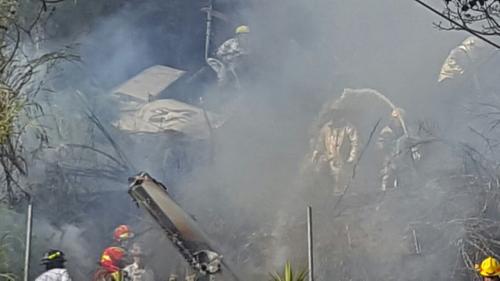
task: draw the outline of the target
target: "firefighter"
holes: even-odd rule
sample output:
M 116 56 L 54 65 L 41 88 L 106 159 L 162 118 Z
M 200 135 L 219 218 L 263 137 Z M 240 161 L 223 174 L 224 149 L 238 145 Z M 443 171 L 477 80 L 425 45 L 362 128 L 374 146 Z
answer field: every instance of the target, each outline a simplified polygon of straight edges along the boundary
M 231 70 L 232 66 L 234 68 L 241 56 L 249 54 L 248 45 L 249 43 L 248 38 L 250 31 L 249 27 L 245 25 L 240 25 L 235 30 L 235 37 L 230 39 L 226 41 L 217 49 L 216 56 Z
M 319 138 L 316 142 L 311 160 L 316 167 L 318 172 L 327 169 L 334 182 L 334 192 L 342 192 L 347 178 L 346 174 L 348 165 L 353 165 L 355 160 L 358 156 L 358 133 L 355 127 L 340 114 L 337 114 L 327 122 L 320 128 Z
M 120 247 L 112 246 L 105 249 L 102 254 L 99 263 L 100 267 L 97 271 L 94 276 L 94 281 L 122 281 L 129 278 L 124 273 L 123 268 L 127 265 L 126 258 L 127 255 L 126 250 Z
M 436 90 L 439 94 L 434 104 L 437 104 L 437 113 L 444 107 L 448 109 L 446 120 L 439 116 L 440 119 L 447 122 L 442 127 L 447 130 L 453 130 L 463 133 L 462 129 L 468 129 L 468 126 L 463 126 L 464 122 L 468 122 L 469 118 L 468 114 L 464 114 L 463 107 L 464 104 L 478 104 L 477 99 L 495 99 L 500 89 L 498 81 L 500 74 L 500 68 L 497 67 L 500 62 L 499 52 L 493 47 L 485 42 L 474 36 L 470 36 L 464 40 L 461 44 L 452 49 L 442 65 L 438 79 L 439 84 Z M 470 110 L 480 110 L 478 109 L 472 109 L 467 106 Z M 452 133 L 456 135 L 457 132 Z
M 113 233 L 113 238 L 116 244 L 117 243 L 120 247 L 124 248 L 127 248 L 130 243 L 131 240 L 135 235 L 132 231 L 128 225 L 118 225 L 120 226 L 116 227 Z
M 35 281 L 72 281 L 66 269 L 64 264 L 66 261 L 64 253 L 61 251 L 52 249 L 45 253 L 41 261 L 41 265 L 45 265 L 46 271 L 36 278 Z
M 481 276 L 483 281 L 500 281 L 500 264 L 497 259 L 494 258 L 490 256 L 486 258 L 482 261 L 480 265 L 476 264 L 476 269 Z
M 382 155 L 382 168 L 380 172 L 381 178 L 381 189 L 384 191 L 388 189 L 397 187 L 398 183 L 396 172 L 396 164 L 394 160 L 399 152 L 399 142 L 404 135 L 404 131 L 401 123 L 399 119 L 402 113 L 402 109 L 394 109 L 391 114 L 391 118 L 386 125 L 380 131 L 377 142 L 377 146 Z
M 481 90 L 481 86 L 479 82 L 479 75 L 478 71 L 483 67 L 487 67 L 488 63 L 492 62 L 496 55 L 495 48 L 474 36 L 470 36 L 463 41 L 460 45 L 450 51 L 448 56 L 442 66 L 437 81 L 441 83 L 447 80 L 455 80 L 458 78 L 464 78 L 464 76 L 470 76 L 476 90 Z
M 134 233 L 133 233 L 128 225 L 118 225 L 113 232 L 113 245 L 105 249 L 101 255 L 99 263 L 100 267 L 95 274 L 94 280 L 119 281 L 124 279 L 123 273 L 122 269 L 129 264 L 126 260 L 127 254 L 127 248 L 130 244 L 130 240 L 134 237 Z
M 250 31 L 249 27 L 245 25 L 240 25 L 235 30 L 235 37 L 232 38 L 226 41 L 220 46 L 218 48 L 215 54 L 217 58 L 208 58 L 207 62 L 217 74 L 218 82 L 221 87 L 226 84 L 230 74 L 239 88 L 239 79 L 236 70 L 241 66 L 244 56 L 249 54 L 249 39 L 248 39 Z
M 380 131 L 378 137 L 377 146 L 382 156 L 382 169 L 380 170 L 381 184 L 381 188 L 384 192 L 385 190 L 398 187 L 398 179 L 397 172 L 402 163 L 401 160 L 406 159 L 404 156 L 409 155 L 413 161 L 417 161 L 421 159 L 422 156 L 419 148 L 415 144 L 413 139 L 409 138 L 403 126 L 402 116 L 405 112 L 400 108 L 395 108 L 391 113 L 391 117 L 385 126 Z
M 138 243 L 134 243 L 130 249 L 129 254 L 133 258 L 133 263 L 125 267 L 123 271 L 124 271 L 131 281 L 154 281 L 154 274 L 150 269 L 145 267 L 144 262 L 144 254 L 141 247 Z

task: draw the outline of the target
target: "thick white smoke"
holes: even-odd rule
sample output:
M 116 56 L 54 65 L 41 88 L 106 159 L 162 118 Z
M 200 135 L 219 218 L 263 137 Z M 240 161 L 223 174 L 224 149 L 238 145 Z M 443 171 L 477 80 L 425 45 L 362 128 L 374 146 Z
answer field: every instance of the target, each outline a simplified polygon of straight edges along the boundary
M 372 88 L 384 94 L 405 110 L 409 126 L 414 133 L 420 120 L 430 120 L 438 124 L 447 124 L 449 109 L 440 96 L 441 91 L 436 82 L 438 71 L 449 50 L 464 38 L 464 34 L 440 32 L 432 27 L 433 16 L 410 1 L 385 0 L 380 2 L 352 1 L 251 1 L 240 8 L 224 11 L 241 16 L 230 24 L 216 23 L 228 31 L 241 22 L 251 25 L 255 57 L 250 64 L 256 74 L 253 81 L 242 92 L 234 93 L 235 105 L 231 119 L 214 135 L 215 153 L 214 162 L 198 167 L 187 177 L 176 180 L 171 192 L 186 210 L 193 215 L 229 260 L 253 274 L 265 275 L 289 259 L 299 266 L 305 266 L 305 206 L 313 204 L 318 279 L 352 280 L 429 280 L 433 277 L 446 278 L 438 269 L 455 263 L 453 246 L 443 248 L 442 256 L 436 241 L 456 241 L 463 231 L 462 226 L 439 227 L 442 219 L 466 218 L 468 210 L 476 210 L 476 203 L 467 197 L 460 197 L 467 187 L 457 187 L 456 183 L 428 181 L 456 168 L 458 152 L 444 142 L 433 142 L 424 152 L 422 174 L 412 175 L 409 185 L 393 192 L 381 193 L 377 177 L 363 180 L 356 178 L 342 202 L 337 206 L 335 197 L 314 185 L 300 173 L 309 150 L 310 138 L 317 134 L 317 121 L 324 104 L 340 96 L 344 88 Z M 191 13 L 189 19 L 173 23 L 168 19 L 182 19 L 178 10 L 156 9 L 164 6 L 156 0 L 130 4 L 99 19 L 87 33 L 79 36 L 83 65 L 78 71 L 68 67 L 69 83 L 57 82 L 65 91 L 82 90 L 104 121 L 116 109 L 112 103 L 106 103 L 108 90 L 149 65 L 164 64 L 191 70 L 202 64 L 204 14 L 199 11 L 199 3 L 190 2 L 184 8 Z M 143 224 L 125 193 L 125 177 L 122 184 L 92 179 L 87 181 L 91 191 L 105 186 L 125 194 L 116 200 L 114 195 L 95 201 L 94 216 L 81 218 L 78 222 L 62 223 L 55 229 L 44 222 L 35 225 L 35 233 L 46 239 L 46 244 L 62 248 L 84 268 L 82 273 L 70 262 L 70 268 L 80 279 L 91 271 L 100 248 L 110 242 L 110 233 L 115 224 L 125 222 Z M 158 172 L 162 164 L 149 157 L 166 149 L 169 139 L 152 136 L 150 142 L 137 143 L 116 132 L 112 132 L 136 168 Z M 178 254 L 164 241 L 157 229 L 146 242 L 156 258 L 155 265 L 166 259 L 170 268 L 157 268 L 162 279 L 171 271 L 179 271 Z M 369 155 L 361 161 L 358 174 L 378 175 L 380 168 Z M 66 91 L 52 96 L 59 110 L 70 116 Z M 413 229 L 421 241 L 422 255 L 413 255 Z M 74 120 L 74 131 L 89 127 L 87 123 Z M 106 139 L 95 130 L 97 145 L 106 144 Z M 215 45 L 233 34 L 229 33 L 216 35 Z M 78 133 L 65 141 L 78 142 Z M 96 224 L 100 233 L 88 234 Z M 183 24 L 188 27 L 170 29 Z M 356 116 L 363 112 L 349 112 Z M 453 131 L 446 139 L 453 139 Z

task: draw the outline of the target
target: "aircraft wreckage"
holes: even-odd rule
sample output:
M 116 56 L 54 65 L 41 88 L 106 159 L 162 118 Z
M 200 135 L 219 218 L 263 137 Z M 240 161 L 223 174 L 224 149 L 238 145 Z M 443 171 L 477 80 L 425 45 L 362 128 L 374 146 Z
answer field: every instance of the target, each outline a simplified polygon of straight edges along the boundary
M 180 207 L 168 194 L 166 186 L 154 179 L 146 173 L 142 172 L 136 176 L 129 178 L 129 194 L 139 206 L 145 209 L 160 226 L 164 231 L 167 237 L 194 271 L 198 273 L 200 280 L 210 280 L 214 279 L 226 281 L 235 281 L 239 280 L 235 274 L 223 260 L 222 254 L 211 245 L 208 238 L 198 226 L 195 220 Z

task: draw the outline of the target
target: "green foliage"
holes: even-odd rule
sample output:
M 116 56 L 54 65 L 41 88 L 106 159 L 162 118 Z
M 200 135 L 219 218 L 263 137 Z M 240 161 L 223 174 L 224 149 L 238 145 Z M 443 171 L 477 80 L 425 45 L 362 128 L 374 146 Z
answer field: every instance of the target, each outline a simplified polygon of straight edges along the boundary
M 283 272 L 281 276 L 277 273 L 271 273 L 271 281 L 305 281 L 307 278 L 307 272 L 306 270 L 302 270 L 298 272 L 294 272 L 290 263 L 291 262 L 287 262 L 284 267 Z

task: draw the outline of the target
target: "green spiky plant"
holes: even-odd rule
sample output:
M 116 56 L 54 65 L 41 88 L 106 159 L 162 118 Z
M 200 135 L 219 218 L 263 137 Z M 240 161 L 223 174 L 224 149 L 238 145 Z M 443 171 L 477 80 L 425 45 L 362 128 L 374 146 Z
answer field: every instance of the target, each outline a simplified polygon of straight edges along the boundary
M 284 267 L 283 272 L 281 276 L 277 273 L 271 273 L 271 281 L 305 281 L 307 278 L 307 272 L 306 270 L 302 270 L 298 272 L 294 272 L 290 263 L 291 262 L 287 262 Z

